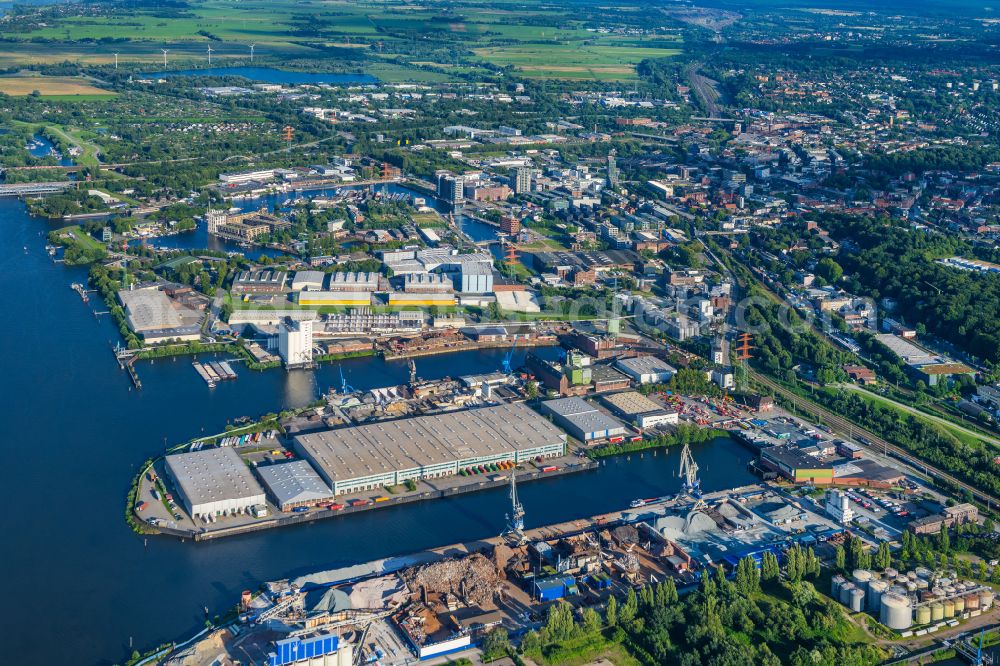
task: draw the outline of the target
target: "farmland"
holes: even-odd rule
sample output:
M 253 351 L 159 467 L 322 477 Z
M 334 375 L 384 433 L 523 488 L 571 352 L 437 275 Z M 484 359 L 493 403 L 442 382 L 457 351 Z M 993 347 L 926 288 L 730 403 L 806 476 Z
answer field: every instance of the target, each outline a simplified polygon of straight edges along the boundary
M 25 96 L 36 92 L 42 96 L 50 96 L 71 98 L 76 97 L 86 97 L 91 99 L 114 96 L 112 92 L 95 87 L 85 79 L 77 77 L 24 76 L 0 77 L 0 93 L 15 96 Z
M 472 3 L 446 7 L 429 3 L 388 3 L 306 0 L 302 2 L 249 0 L 238 4 L 229 0 L 208 0 L 180 8 L 157 8 L 139 3 L 126 8 L 97 4 L 67 4 L 39 10 L 0 23 L 0 66 L 55 64 L 67 61 L 88 65 L 111 65 L 117 52 L 121 67 L 144 67 L 163 62 L 162 48 L 168 50 L 168 68 L 206 65 L 208 46 L 213 50 L 213 63 L 220 66 L 248 64 L 250 43 L 256 44 L 255 63 L 281 64 L 290 68 L 369 73 L 387 82 L 438 82 L 457 77 L 494 75 L 498 68 L 510 68 L 527 77 L 610 80 L 635 77 L 635 65 L 643 59 L 674 56 L 681 45 L 680 32 L 667 21 L 648 36 L 629 34 L 628 10 L 580 6 L 557 2 L 529 6 L 503 2 L 487 5 Z

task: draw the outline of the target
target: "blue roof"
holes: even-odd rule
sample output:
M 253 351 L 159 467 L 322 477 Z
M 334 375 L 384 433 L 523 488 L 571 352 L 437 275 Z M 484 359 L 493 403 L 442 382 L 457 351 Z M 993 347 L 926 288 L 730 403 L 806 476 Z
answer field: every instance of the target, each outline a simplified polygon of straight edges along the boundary
M 338 648 L 338 636 L 334 634 L 323 634 L 309 638 L 290 638 L 275 642 L 275 652 L 268 654 L 268 666 L 281 666 L 337 652 Z

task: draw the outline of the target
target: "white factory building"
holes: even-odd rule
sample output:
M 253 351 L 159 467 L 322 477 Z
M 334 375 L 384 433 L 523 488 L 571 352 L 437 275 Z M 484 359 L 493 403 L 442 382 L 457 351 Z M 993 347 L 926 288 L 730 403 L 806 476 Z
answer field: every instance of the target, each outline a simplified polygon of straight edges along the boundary
M 545 458 L 564 455 L 566 436 L 556 427 L 523 404 L 502 404 L 495 406 L 380 422 L 299 435 L 294 440 L 295 450 L 312 464 L 336 495 L 397 485 L 409 479 L 424 479 L 455 475 L 461 470 L 476 466 L 509 461 L 519 463 L 540 457 Z
M 287 368 L 305 367 L 311 365 L 313 360 L 313 328 L 314 322 L 310 320 L 299 320 L 285 319 L 278 323 L 278 353 Z
M 266 504 L 265 493 L 236 451 L 229 447 L 222 447 L 166 456 L 166 469 L 179 493 L 182 503 L 192 517 L 197 518 L 245 513 L 252 507 Z
M 619 369 L 634 381 L 640 384 L 648 384 L 667 383 L 676 373 L 676 369 L 665 362 L 653 356 L 644 356 L 640 357 L 619 359 L 616 364 Z

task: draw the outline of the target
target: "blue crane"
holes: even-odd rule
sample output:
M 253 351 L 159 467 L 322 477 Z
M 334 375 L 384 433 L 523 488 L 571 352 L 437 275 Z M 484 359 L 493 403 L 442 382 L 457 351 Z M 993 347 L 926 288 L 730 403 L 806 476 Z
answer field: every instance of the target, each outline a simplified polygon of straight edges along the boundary
M 501 370 L 503 373 L 508 375 L 512 373 L 512 367 L 513 353 L 516 346 L 517 338 L 515 337 L 511 347 L 504 356 L 502 361 Z
M 346 383 L 346 379 L 343 372 L 342 366 L 338 366 L 339 371 L 340 375 L 341 385 L 341 394 L 345 395 L 349 393 L 354 393 L 355 389 Z

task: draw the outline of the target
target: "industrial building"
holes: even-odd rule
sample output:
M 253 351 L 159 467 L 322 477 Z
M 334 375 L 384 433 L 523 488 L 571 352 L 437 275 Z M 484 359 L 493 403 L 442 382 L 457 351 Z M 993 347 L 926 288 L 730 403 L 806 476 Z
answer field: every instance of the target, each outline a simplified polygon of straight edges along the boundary
M 178 491 L 183 505 L 191 516 L 198 518 L 244 513 L 252 507 L 266 504 L 265 493 L 247 466 L 232 447 L 220 447 L 166 456 L 166 470 Z
M 432 273 L 457 274 L 463 266 L 476 264 L 492 267 L 493 263 L 493 256 L 488 252 L 477 252 L 461 254 L 454 248 L 447 246 L 443 246 L 436 248 L 428 248 L 416 250 L 389 250 L 381 253 L 382 262 L 397 276 L 420 273 Z
M 352 666 L 354 662 L 354 645 L 346 641 L 341 643 L 338 635 L 334 633 L 324 633 L 311 636 L 295 636 L 274 642 L 274 651 L 268 654 L 267 666 L 293 666 L 299 664 L 310 666 Z
M 198 341 L 201 336 L 200 318 L 202 314 L 175 305 L 158 285 L 119 291 L 118 296 L 124 308 L 129 328 L 148 344 L 154 344 L 173 340 L 182 341 Z
M 303 290 L 295 293 L 294 300 L 301 306 L 326 307 L 366 307 L 372 305 L 372 293 L 361 291 L 357 292 L 343 291 L 319 291 Z
M 408 293 L 452 293 L 454 290 L 454 283 L 444 275 L 436 274 L 409 274 L 404 277 L 404 291 Z
M 643 357 L 624 358 L 616 361 L 616 367 L 639 384 L 648 384 L 667 383 L 676 373 L 676 369 L 665 362 L 653 356 L 641 356 Z
M 543 412 L 552 416 L 556 423 L 566 430 L 575 438 L 584 442 L 612 438 L 625 435 L 626 431 L 625 425 L 613 417 L 597 409 L 580 397 L 573 396 L 548 401 L 541 403 Z
M 323 291 L 326 275 L 321 271 L 308 270 L 310 271 L 298 271 L 294 274 L 291 285 L 292 291 Z
M 313 358 L 313 328 L 314 322 L 310 320 L 299 320 L 285 319 L 278 324 L 278 352 L 286 367 L 291 368 L 308 366 L 312 364 Z
M 333 493 L 306 460 L 295 460 L 282 463 L 259 467 L 257 471 L 264 485 L 275 504 L 283 511 L 290 511 L 297 507 L 311 507 L 333 499 Z
M 398 307 L 398 306 L 409 307 L 451 307 L 455 305 L 455 299 L 453 294 L 449 293 L 422 293 L 400 292 L 390 292 L 388 295 L 388 305 Z
M 495 406 L 381 422 L 299 435 L 294 440 L 295 451 L 309 460 L 337 495 L 401 484 L 407 480 L 449 476 L 471 467 L 507 461 L 519 463 L 532 459 L 564 455 L 566 435 L 523 404 L 502 404 Z
M 231 290 L 235 294 L 276 294 L 286 292 L 287 273 L 283 271 L 269 270 L 256 270 L 252 271 L 241 271 L 234 279 Z
M 905 363 L 907 371 L 916 379 L 924 382 L 929 386 L 936 386 L 941 380 L 961 375 L 971 376 L 976 373 L 973 369 L 946 356 L 935 354 L 916 345 L 896 335 L 890 334 L 881 334 L 874 337 Z
M 629 421 L 637 427 L 644 429 L 666 424 L 676 425 L 679 421 L 679 413 L 675 410 L 668 410 L 651 399 L 635 391 L 627 391 L 605 395 L 602 400 L 615 414 Z

